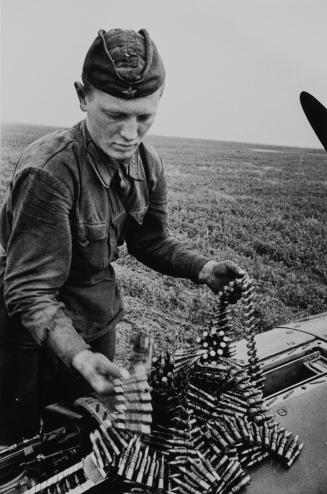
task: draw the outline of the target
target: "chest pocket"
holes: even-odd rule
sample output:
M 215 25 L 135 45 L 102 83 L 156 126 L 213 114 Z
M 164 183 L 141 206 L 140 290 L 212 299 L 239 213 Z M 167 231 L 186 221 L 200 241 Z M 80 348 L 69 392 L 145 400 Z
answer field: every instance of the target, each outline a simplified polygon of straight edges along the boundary
M 107 267 L 109 255 L 108 240 L 109 227 L 107 223 L 99 223 L 95 224 L 83 223 L 75 223 L 72 227 L 73 253 L 72 260 L 72 267 L 77 269 L 82 272 L 98 272 Z

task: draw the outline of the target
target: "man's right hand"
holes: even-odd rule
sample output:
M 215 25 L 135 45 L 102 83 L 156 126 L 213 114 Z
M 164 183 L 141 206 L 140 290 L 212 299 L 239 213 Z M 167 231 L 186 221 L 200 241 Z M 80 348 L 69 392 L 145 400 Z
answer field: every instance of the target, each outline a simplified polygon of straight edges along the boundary
M 112 380 L 119 378 L 125 378 L 129 377 L 128 371 L 117 366 L 101 353 L 95 353 L 90 350 L 86 349 L 77 353 L 72 360 L 72 366 L 81 374 L 97 393 L 102 394 L 107 394 L 113 392 L 113 387 Z

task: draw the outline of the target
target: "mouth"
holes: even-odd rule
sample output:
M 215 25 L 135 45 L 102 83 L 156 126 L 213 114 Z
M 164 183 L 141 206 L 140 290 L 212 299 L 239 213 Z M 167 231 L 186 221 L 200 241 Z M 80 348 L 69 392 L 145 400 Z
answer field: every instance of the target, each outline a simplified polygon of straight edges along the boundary
M 113 143 L 113 146 L 118 150 L 127 151 L 134 150 L 136 148 L 137 144 L 132 144 L 126 145 L 128 144 Z

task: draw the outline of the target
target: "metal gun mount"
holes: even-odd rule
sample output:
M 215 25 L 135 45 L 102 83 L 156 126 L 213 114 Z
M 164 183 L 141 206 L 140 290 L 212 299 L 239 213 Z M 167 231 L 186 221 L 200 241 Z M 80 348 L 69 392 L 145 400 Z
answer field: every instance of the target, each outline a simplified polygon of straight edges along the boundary
M 299 321 L 275 328 L 256 337 L 259 360 L 263 365 L 265 380 L 264 393 L 265 399 L 276 419 L 281 425 L 299 434 L 304 439 L 304 448 L 301 456 L 289 471 L 277 467 L 270 459 L 254 469 L 251 473 L 252 483 L 243 491 L 248 494 L 276 493 L 301 494 L 315 493 L 320 494 L 327 493 L 327 312 L 316 316 L 306 318 Z M 236 358 L 246 365 L 246 341 L 242 340 L 236 344 Z

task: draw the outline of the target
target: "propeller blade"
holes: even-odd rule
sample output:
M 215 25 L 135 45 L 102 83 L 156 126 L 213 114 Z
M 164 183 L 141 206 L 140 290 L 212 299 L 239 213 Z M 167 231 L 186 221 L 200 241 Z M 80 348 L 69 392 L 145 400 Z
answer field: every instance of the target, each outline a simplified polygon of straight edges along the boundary
M 304 112 L 309 122 L 325 150 L 327 151 L 327 110 L 317 99 L 307 92 L 303 91 L 300 95 L 300 101 Z

